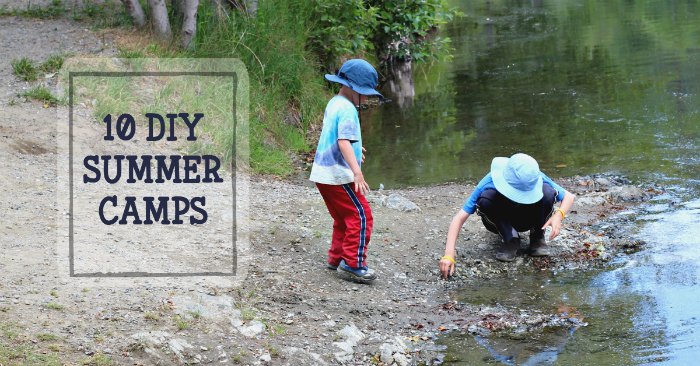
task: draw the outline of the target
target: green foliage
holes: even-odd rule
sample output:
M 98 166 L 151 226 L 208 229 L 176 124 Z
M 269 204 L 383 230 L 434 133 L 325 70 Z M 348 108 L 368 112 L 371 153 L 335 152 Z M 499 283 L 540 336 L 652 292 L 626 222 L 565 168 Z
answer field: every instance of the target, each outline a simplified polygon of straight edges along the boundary
M 337 60 L 346 55 L 353 55 L 358 56 L 374 50 L 374 46 L 372 42 L 373 32 L 378 26 L 377 7 L 365 7 L 365 0 L 342 0 L 338 1 L 324 0 L 315 0 L 312 19 L 314 23 L 312 27 L 309 42 L 309 47 L 316 51 L 324 62 L 328 64 L 328 69 L 332 69 Z
M 384 61 L 392 60 L 407 61 L 411 60 L 422 61 L 449 56 L 449 39 L 434 34 L 438 27 L 461 13 L 448 7 L 445 0 L 406 1 L 402 0 L 344 0 L 340 1 L 324 0 L 316 0 L 314 11 L 315 22 L 311 28 L 309 45 L 317 52 L 325 65 L 335 65 L 342 57 L 364 55 L 373 51 L 379 60 Z
M 407 1 L 397 0 L 386 1 L 378 0 L 369 0 L 371 7 L 377 7 L 378 25 L 374 32 L 374 41 L 380 59 L 391 59 L 403 61 L 411 60 L 424 61 L 449 55 L 449 38 L 432 35 L 440 25 L 448 22 L 459 13 L 455 10 L 449 8 L 444 0 Z
M 415 14 L 399 17 L 401 7 L 363 0 L 316 0 L 309 2 L 283 0 L 272 2 L 261 2 L 255 18 L 238 12 L 231 12 L 228 19 L 220 20 L 211 4 L 202 3 L 198 15 L 198 26 L 194 50 L 181 51 L 175 56 L 196 57 L 239 57 L 247 66 L 250 78 L 250 164 L 254 171 L 278 175 L 287 175 L 293 171 L 291 156 L 297 153 L 309 151 L 315 142 L 310 139 L 312 126 L 318 126 L 322 118 L 324 106 L 330 96 L 323 78 L 323 69 L 333 70 L 342 58 L 349 55 L 368 58 L 367 54 L 386 49 L 387 45 L 375 42 L 388 42 L 387 32 L 377 33 L 384 24 L 392 25 L 390 31 L 403 31 L 413 42 L 408 48 L 412 58 L 419 60 L 429 59 L 434 49 L 446 49 L 446 41 L 438 37 L 427 37 L 430 29 L 450 19 L 455 12 L 447 9 L 442 0 L 428 0 L 409 9 Z M 119 51 L 126 56 L 135 51 Z M 399 1 L 390 1 L 393 5 L 403 3 Z M 379 16 L 381 9 L 388 15 Z M 225 133 L 220 138 L 228 138 Z
M 38 76 L 38 70 L 30 59 L 23 57 L 24 58 L 12 60 L 11 63 L 12 68 L 15 75 L 26 81 L 35 81 Z

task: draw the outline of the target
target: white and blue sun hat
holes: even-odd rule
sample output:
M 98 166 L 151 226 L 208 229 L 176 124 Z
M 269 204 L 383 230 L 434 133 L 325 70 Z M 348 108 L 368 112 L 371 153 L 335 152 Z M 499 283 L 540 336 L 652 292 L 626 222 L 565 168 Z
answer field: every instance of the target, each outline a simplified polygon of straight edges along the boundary
M 542 189 L 543 181 L 539 166 L 536 160 L 527 154 L 517 153 L 509 158 L 501 157 L 494 158 L 491 165 L 491 176 L 496 189 L 507 198 L 517 203 L 524 204 L 532 204 L 537 202 L 542 199 L 543 195 Z

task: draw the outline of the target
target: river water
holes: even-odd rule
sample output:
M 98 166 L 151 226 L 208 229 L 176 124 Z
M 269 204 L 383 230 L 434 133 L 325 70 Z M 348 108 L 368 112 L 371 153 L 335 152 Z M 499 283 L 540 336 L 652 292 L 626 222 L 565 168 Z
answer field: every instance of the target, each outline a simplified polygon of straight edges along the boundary
M 620 214 L 616 220 L 627 222 L 630 233 L 648 243 L 645 250 L 618 258 L 603 271 L 524 274 L 517 278 L 496 278 L 458 292 L 457 296 L 469 303 L 556 311 L 564 308 L 584 318 L 589 325 L 578 329 L 558 329 L 524 337 L 482 338 L 455 333 L 440 340 L 447 348 L 446 361 L 458 364 L 493 364 L 628 365 L 656 363 L 686 365 L 700 364 L 700 142 L 700 1 L 585 0 L 465 1 L 454 2 L 466 15 L 445 26 L 443 33 L 451 37 L 455 51 L 453 60 L 395 71 L 397 77 L 385 85 L 384 92 L 393 102 L 363 113 L 363 137 L 369 150 L 363 169 L 373 188 L 381 183 L 388 188 L 449 182 L 475 182 L 487 172 L 492 158 L 523 151 L 538 159 L 542 170 L 553 177 L 607 173 L 622 174 L 639 183 L 656 183 L 665 186 L 668 192 L 634 211 Z

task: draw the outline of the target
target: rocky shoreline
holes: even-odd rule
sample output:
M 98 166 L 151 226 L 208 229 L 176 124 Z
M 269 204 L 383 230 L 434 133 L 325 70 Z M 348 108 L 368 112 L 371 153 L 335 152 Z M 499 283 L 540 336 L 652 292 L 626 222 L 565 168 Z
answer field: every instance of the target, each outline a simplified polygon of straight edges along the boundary
M 267 213 L 253 221 L 260 223 L 253 233 L 254 262 L 261 267 L 250 271 L 244 289 L 254 289 L 262 298 L 255 304 L 270 318 L 285 316 L 295 321 L 286 329 L 290 341 L 312 329 L 321 334 L 319 341 L 304 343 L 303 352 L 294 349 L 294 356 L 282 356 L 281 363 L 295 364 L 290 360 L 303 354 L 308 362 L 317 357 L 331 363 L 431 364 L 441 359 L 440 347 L 434 346 L 435 337 L 449 331 L 465 331 L 483 336 L 497 335 L 501 332 L 535 332 L 547 327 L 578 327 L 586 324 L 581 320 L 537 308 L 519 312 L 503 307 L 469 305 L 453 300 L 454 289 L 472 285 L 481 278 L 510 277 L 529 271 L 565 271 L 598 268 L 622 251 L 635 250 L 644 244 L 615 229 L 616 225 L 605 225 L 605 219 L 659 193 L 657 188 L 638 188 L 619 176 L 574 177 L 561 180 L 566 188 L 577 195 L 577 201 L 560 237 L 552 243 L 554 254 L 551 258 L 531 258 L 521 254 L 515 263 L 501 263 L 493 259 L 499 238 L 485 230 L 477 219 L 468 219 L 458 241 L 457 275 L 447 281 L 439 279 L 437 268 L 450 218 L 461 206 L 473 187 L 457 184 L 372 193 L 370 197 L 375 217 L 375 233 L 370 245 L 369 264 L 379 273 L 379 279 L 371 286 L 354 285 L 338 279 L 323 267 L 331 223 L 320 198 L 312 188 L 288 182 L 257 180 L 253 185 L 262 191 L 253 202 L 253 213 Z M 299 279 L 279 262 L 269 263 L 264 257 L 279 256 L 282 263 L 302 263 Z M 294 190 L 296 199 L 288 199 L 286 193 Z M 282 350 L 291 346 L 282 341 Z M 265 285 L 250 288 L 251 283 Z

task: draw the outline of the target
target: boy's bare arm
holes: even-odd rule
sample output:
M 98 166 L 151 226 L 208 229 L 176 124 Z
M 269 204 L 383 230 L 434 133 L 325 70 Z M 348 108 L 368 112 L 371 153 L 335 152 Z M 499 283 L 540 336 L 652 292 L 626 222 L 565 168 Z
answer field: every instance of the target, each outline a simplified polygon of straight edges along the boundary
M 362 172 L 359 165 L 356 160 L 352 146 L 350 140 L 340 139 L 338 141 L 339 148 L 343 157 L 348 164 L 353 173 L 354 177 L 354 187 L 355 193 L 359 191 L 364 195 L 370 192 L 369 186 L 365 180 Z
M 440 260 L 439 265 L 442 276 L 446 279 L 454 273 L 455 264 L 454 260 L 456 253 L 455 247 L 459 232 L 462 227 L 470 215 L 465 210 L 460 210 L 453 218 L 449 227 L 446 241 L 444 258 Z

